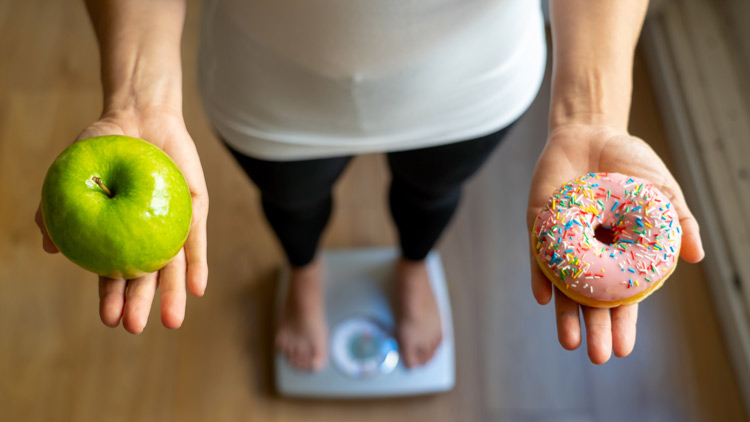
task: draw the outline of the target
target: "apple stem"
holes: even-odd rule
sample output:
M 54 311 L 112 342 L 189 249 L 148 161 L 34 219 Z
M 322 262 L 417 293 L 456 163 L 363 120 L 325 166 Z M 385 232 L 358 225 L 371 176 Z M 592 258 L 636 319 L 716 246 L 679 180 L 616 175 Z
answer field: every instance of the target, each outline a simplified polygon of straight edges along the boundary
M 101 180 L 101 178 L 94 176 L 96 177 L 92 177 L 92 180 L 96 183 L 97 183 L 100 188 L 105 191 L 105 192 L 111 199 L 112 195 L 112 194 L 110 190 L 105 186 Z

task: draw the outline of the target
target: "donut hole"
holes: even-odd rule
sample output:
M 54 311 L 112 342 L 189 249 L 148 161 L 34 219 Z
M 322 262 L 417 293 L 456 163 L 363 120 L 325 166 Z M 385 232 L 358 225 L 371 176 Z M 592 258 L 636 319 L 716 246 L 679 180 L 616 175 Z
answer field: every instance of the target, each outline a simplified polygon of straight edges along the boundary
M 600 242 L 607 245 L 612 245 L 615 241 L 615 234 L 611 228 L 607 228 L 599 224 L 594 230 L 594 237 Z

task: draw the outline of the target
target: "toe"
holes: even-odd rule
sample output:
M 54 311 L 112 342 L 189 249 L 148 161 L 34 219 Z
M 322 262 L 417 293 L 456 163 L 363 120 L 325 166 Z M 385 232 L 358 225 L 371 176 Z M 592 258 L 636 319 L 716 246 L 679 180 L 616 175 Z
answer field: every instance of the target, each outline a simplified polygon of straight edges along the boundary
M 402 353 L 403 362 L 406 368 L 412 368 L 413 366 L 413 359 L 410 354 L 409 354 L 404 351 L 404 353 Z
M 294 346 L 292 352 L 292 357 L 291 361 L 292 365 L 301 370 L 309 370 L 310 364 L 310 345 L 305 341 L 298 341 Z
M 326 360 L 325 359 L 325 355 L 321 354 L 318 354 L 313 358 L 311 362 L 310 369 L 313 371 L 319 371 L 323 369 L 325 365 Z
M 314 347 L 311 359 L 310 367 L 312 371 L 318 371 L 322 369 L 325 365 L 327 357 L 327 351 L 325 345 L 321 345 L 323 346 Z
M 312 349 L 311 345 L 307 342 L 302 342 L 302 344 L 298 351 L 298 358 L 302 369 L 309 370 L 311 366 Z
M 304 345 L 301 341 L 296 341 L 291 345 L 290 350 L 290 357 L 297 361 L 300 361 L 304 353 L 303 352 Z
M 418 357 L 418 363 L 420 366 L 425 364 L 431 359 L 434 350 L 427 344 L 425 344 L 419 348 L 417 353 Z
M 283 354 L 286 350 L 287 341 L 287 337 L 284 332 L 280 332 L 275 336 L 274 346 L 277 350 L 283 352 Z
M 294 367 L 299 370 L 303 370 L 303 371 L 307 369 L 306 361 L 301 356 L 297 355 L 295 355 L 290 361 L 293 367 Z
M 290 355 L 288 358 L 288 362 L 293 368 L 302 370 L 302 362 L 300 361 L 296 355 Z
M 303 363 L 298 353 L 296 348 L 290 348 L 289 352 L 287 354 L 287 360 L 289 364 L 298 369 L 302 369 Z
M 418 360 L 415 352 L 414 348 L 407 344 L 404 344 L 402 348 L 402 354 L 404 363 L 408 369 L 417 365 Z
M 436 337 L 434 341 L 434 343 L 432 347 L 433 351 L 433 355 L 437 348 L 439 347 L 443 340 L 443 335 L 441 330 Z

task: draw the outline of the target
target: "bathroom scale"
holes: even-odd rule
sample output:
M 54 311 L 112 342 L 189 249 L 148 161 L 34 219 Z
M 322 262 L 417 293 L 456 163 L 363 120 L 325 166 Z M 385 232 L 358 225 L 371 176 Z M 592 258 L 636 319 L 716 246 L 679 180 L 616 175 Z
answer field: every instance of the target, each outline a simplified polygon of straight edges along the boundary
M 318 372 L 307 372 L 294 369 L 280 352 L 276 352 L 274 358 L 276 387 L 281 396 L 323 398 L 374 398 L 435 393 L 452 389 L 455 379 L 454 343 L 452 321 L 448 292 L 439 254 L 433 250 L 426 259 L 431 284 L 440 311 L 443 333 L 443 340 L 432 360 L 423 366 L 407 369 L 401 360 L 395 334 L 395 321 L 393 312 L 394 276 L 395 265 L 399 252 L 393 248 L 328 250 L 321 253 L 324 264 L 326 317 L 329 328 L 329 354 L 326 366 Z M 288 270 L 282 270 L 276 301 L 277 317 L 280 313 L 287 286 Z

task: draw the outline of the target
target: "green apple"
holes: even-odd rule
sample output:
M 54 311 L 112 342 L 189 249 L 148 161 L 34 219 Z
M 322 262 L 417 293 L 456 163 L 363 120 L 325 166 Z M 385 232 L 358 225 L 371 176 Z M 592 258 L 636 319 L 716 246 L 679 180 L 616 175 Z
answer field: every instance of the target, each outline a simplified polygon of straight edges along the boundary
M 180 251 L 188 236 L 192 214 L 191 195 L 184 177 L 174 162 L 159 148 L 143 140 L 124 136 L 114 135 L 94 137 L 74 143 L 59 155 L 49 169 L 43 185 L 41 206 L 44 223 L 52 242 L 68 259 L 87 270 L 107 277 L 131 279 L 161 269 Z

